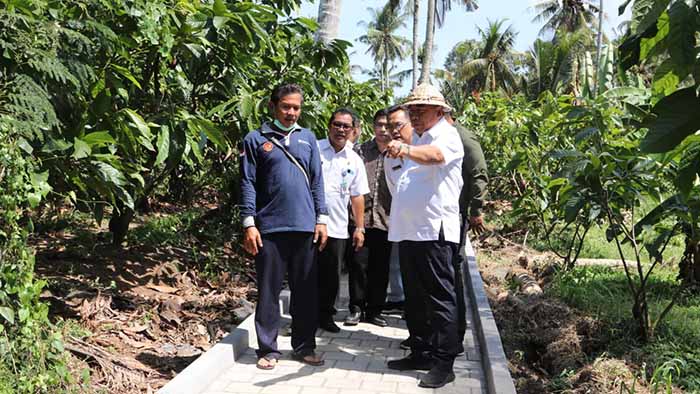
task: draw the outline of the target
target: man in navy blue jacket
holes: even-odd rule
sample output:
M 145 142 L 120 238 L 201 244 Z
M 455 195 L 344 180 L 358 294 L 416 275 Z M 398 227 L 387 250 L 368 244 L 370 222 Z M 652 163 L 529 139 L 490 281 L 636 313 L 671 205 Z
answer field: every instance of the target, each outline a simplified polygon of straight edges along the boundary
M 320 157 L 314 134 L 296 123 L 300 115 L 303 98 L 302 88 L 295 84 L 284 84 L 275 88 L 272 93 L 270 107 L 274 115 L 274 121 L 262 124 L 261 128 L 246 135 L 241 152 L 241 187 L 242 199 L 240 210 L 245 231 L 244 249 L 255 256 L 258 292 L 255 322 L 258 345 L 258 369 L 273 369 L 281 355 L 277 347 L 277 339 L 280 316 L 278 300 L 286 271 L 291 293 L 292 336 L 293 358 L 309 365 L 320 365 L 324 362 L 315 352 L 315 332 L 318 326 L 318 273 L 315 258 L 314 244 L 322 251 L 326 243 L 328 213 L 326 207 Z

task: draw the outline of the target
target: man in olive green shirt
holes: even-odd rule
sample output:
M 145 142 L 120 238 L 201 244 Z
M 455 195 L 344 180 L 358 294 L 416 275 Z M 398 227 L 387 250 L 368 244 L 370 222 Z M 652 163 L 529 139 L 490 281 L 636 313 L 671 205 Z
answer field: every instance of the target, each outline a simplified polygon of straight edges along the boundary
M 482 214 L 482 209 L 487 190 L 488 178 L 486 161 L 480 144 L 475 134 L 461 125 L 455 122 L 450 113 L 445 116 L 449 123 L 453 125 L 457 130 L 463 143 L 464 155 L 462 167 L 462 173 L 464 184 L 460 196 L 460 212 L 464 218 L 468 218 L 469 224 L 469 228 L 476 234 L 482 233 L 485 229 Z
M 476 257 L 466 232 L 469 228 L 477 235 L 483 232 L 485 228 L 481 210 L 486 196 L 488 179 L 486 161 L 480 144 L 475 134 L 461 125 L 455 123 L 450 113 L 445 113 L 446 120 L 456 128 L 462 141 L 464 153 L 462 168 L 463 186 L 459 200 L 460 213 L 462 219 L 460 239 L 460 249 L 465 249 L 467 260 L 475 261 Z M 460 252 L 453 261 L 456 281 L 455 289 L 457 293 L 458 321 L 458 336 L 463 339 L 466 331 L 466 306 L 464 296 L 464 284 L 462 272 L 462 268 L 464 261 Z M 459 347 L 462 352 L 463 347 Z

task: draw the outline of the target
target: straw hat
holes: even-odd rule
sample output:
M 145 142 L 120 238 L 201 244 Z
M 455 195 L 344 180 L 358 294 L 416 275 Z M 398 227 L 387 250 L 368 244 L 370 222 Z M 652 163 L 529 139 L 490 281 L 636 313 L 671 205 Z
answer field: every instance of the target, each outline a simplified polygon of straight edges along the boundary
M 407 98 L 404 104 L 408 106 L 413 105 L 431 105 L 443 107 L 447 111 L 451 111 L 452 109 L 447 103 L 444 97 L 439 90 L 439 89 L 427 83 L 422 83 L 415 88 Z

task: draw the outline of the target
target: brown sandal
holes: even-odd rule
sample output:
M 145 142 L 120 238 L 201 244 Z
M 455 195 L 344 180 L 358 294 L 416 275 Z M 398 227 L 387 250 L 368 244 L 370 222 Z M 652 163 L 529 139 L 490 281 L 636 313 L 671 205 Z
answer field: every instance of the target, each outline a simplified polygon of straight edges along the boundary
M 265 370 L 270 370 L 274 369 L 277 364 L 278 359 L 274 358 L 270 358 L 262 357 L 257 360 L 256 366 L 258 369 Z
M 307 365 L 314 366 L 320 366 L 324 365 L 324 360 L 318 355 L 314 353 L 310 353 L 305 355 L 297 354 L 292 354 L 292 359 Z

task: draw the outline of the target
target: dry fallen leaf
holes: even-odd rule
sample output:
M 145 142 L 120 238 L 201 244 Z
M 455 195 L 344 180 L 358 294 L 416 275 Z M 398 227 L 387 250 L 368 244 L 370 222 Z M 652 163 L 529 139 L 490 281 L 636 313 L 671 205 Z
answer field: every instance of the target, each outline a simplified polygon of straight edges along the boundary
M 154 290 L 164 293 L 171 294 L 177 292 L 179 289 L 170 286 L 164 285 L 155 285 L 151 283 L 150 283 L 145 286 L 147 287 Z

